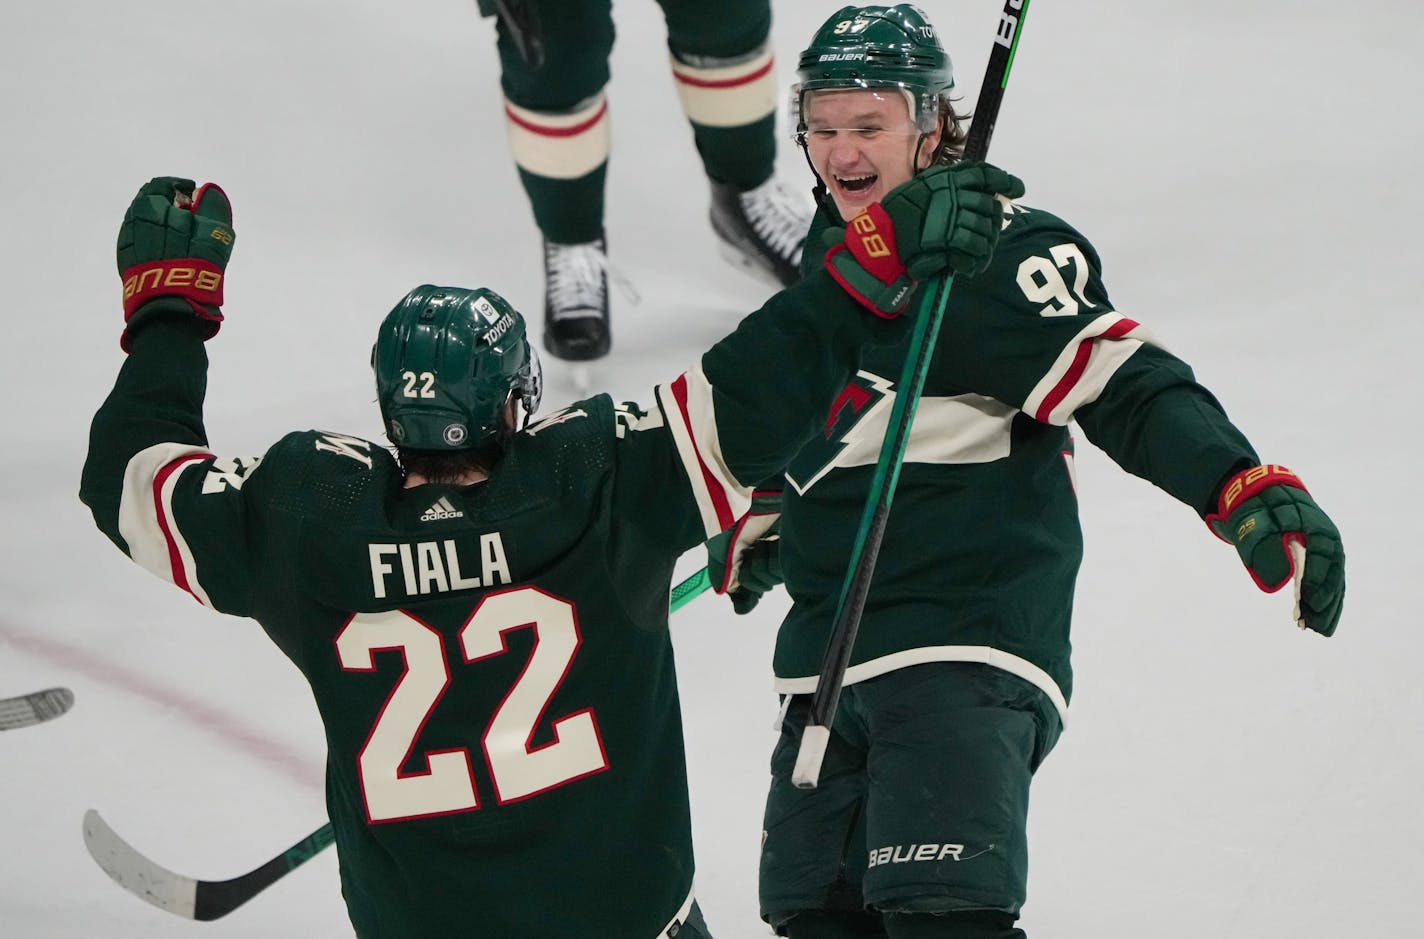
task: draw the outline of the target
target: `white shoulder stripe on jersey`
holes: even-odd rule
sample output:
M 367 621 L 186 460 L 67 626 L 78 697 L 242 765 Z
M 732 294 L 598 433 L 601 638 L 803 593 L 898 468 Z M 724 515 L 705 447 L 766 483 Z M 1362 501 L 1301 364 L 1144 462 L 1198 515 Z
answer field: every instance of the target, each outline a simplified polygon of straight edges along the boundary
M 212 606 L 198 580 L 196 564 L 190 549 L 173 519 L 172 494 L 178 480 L 186 470 L 213 455 L 201 447 L 172 443 L 164 443 L 149 447 L 135 455 L 126 466 L 120 500 L 119 531 L 128 546 L 130 558 L 151 573 L 189 592 L 203 605 Z
M 698 365 L 672 382 L 657 388 L 657 399 L 666 419 L 698 505 L 707 537 L 711 537 L 734 524 L 750 507 L 751 489 L 742 485 L 725 464 L 718 434 L 711 385 Z
M 1063 426 L 1071 422 L 1075 410 L 1095 401 L 1115 371 L 1151 337 L 1138 323 L 1116 312 L 1110 312 L 1093 320 L 1065 345 L 1050 368 L 1028 395 L 1022 410 L 1040 422 Z

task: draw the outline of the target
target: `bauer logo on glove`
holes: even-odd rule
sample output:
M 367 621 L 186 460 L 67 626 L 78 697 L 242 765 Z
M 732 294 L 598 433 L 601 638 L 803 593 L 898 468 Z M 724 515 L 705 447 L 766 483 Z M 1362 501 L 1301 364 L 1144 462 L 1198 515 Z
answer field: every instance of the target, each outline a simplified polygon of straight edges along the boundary
M 235 239 L 230 202 L 221 188 L 211 182 L 195 189 L 193 180 L 175 177 L 156 177 L 140 189 L 122 220 L 117 246 L 117 265 L 123 287 L 124 328 L 120 345 L 126 352 L 140 327 L 158 318 L 191 317 L 200 321 L 204 340 L 216 334 L 223 319 L 221 309 L 226 268 Z
M 1242 562 L 1258 588 L 1271 593 L 1295 580 L 1299 592 L 1297 617 L 1302 626 L 1329 637 L 1335 632 L 1342 611 L 1344 590 L 1344 553 L 1338 528 L 1312 498 L 1297 475 L 1283 466 L 1268 464 L 1245 469 L 1231 477 L 1220 489 L 1217 511 L 1204 517 L 1212 532 L 1235 547 Z
M 210 265 L 192 266 L 162 261 L 156 261 L 130 268 L 123 283 L 123 297 L 125 310 L 130 311 L 141 305 L 144 299 L 167 294 L 192 294 L 216 299 L 211 302 L 221 304 L 223 272 Z

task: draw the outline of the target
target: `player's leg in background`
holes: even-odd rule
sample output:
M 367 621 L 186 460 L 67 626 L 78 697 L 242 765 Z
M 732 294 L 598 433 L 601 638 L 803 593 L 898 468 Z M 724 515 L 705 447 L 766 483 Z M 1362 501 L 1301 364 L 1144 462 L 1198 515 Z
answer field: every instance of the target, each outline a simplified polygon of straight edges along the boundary
M 853 713 L 837 712 L 817 788 L 802 790 L 790 780 L 812 700 L 808 694 L 792 698 L 771 761 L 772 776 L 766 805 L 759 875 L 759 897 L 762 917 L 779 935 L 799 939 L 886 939 L 879 915 L 865 911 L 861 887 L 866 867 L 865 834 L 866 758 L 867 740 Z
M 604 205 L 606 172 L 610 151 L 610 125 L 606 92 L 614 34 L 610 0 L 539 0 L 533 7 L 543 53 L 541 62 L 530 62 L 510 27 L 501 17 L 496 27 L 511 151 L 544 243 L 546 290 L 544 345 L 553 355 L 566 360 L 586 360 L 606 355 L 610 344 Z
M 769 0 L 725 0 L 715 4 L 697 0 L 660 0 L 667 24 L 673 76 L 712 190 L 711 222 L 729 260 L 775 285 L 789 284 L 797 278 L 800 257 L 813 207 L 809 196 L 798 196 L 775 178 L 777 107 L 784 99 L 770 44 L 771 11 Z
M 974 663 L 934 662 L 904 668 L 845 688 L 845 694 L 865 717 L 870 745 L 869 774 L 873 782 L 867 794 L 867 870 L 863 886 L 867 906 L 883 914 L 890 939 L 1024 939 L 1014 924 L 1025 900 L 1027 883 L 1027 816 L 1031 776 L 1056 741 L 1061 728 L 1058 713 L 1042 690 L 1005 671 Z

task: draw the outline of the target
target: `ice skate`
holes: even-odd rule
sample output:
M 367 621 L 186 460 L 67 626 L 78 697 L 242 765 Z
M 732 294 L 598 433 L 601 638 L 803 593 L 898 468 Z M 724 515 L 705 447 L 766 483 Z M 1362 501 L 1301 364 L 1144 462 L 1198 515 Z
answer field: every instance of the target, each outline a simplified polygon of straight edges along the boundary
M 604 357 L 609 351 L 611 343 L 608 292 L 608 267 L 605 239 L 601 237 L 594 241 L 577 244 L 557 244 L 544 241 L 544 257 L 546 284 L 545 323 L 543 340 L 544 348 L 557 358 L 569 362 L 583 362 Z
M 794 194 L 773 177 L 754 189 L 742 192 L 729 184 L 712 182 L 711 225 L 721 241 L 721 252 L 728 261 L 777 287 L 789 285 L 799 279 L 799 267 L 804 243 L 813 213 L 813 207 L 808 199 L 799 201 Z

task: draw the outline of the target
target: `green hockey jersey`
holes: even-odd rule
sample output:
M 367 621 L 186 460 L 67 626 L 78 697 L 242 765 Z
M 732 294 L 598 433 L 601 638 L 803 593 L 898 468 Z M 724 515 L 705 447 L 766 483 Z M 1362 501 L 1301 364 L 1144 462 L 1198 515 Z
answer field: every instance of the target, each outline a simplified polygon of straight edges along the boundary
M 956 276 L 912 429 L 846 682 L 851 683 L 924 661 L 984 662 L 1013 672 L 1041 688 L 1065 715 L 1071 693 L 1070 626 L 1074 584 L 1083 551 L 1074 486 L 1071 421 L 1126 470 L 1149 480 L 1202 514 L 1214 505 L 1215 491 L 1232 472 L 1259 462 L 1250 446 L 1184 362 L 1154 343 L 1139 323 L 1114 310 L 1102 281 L 1099 258 L 1085 237 L 1050 213 L 1010 203 L 991 266 L 977 277 Z M 793 605 L 779 632 L 774 656 L 778 691 L 813 692 L 908 346 L 903 345 L 868 351 L 860 371 L 835 400 L 821 432 L 786 468 L 781 545 L 782 566 Z M 813 271 L 821 261 L 808 255 L 802 266 Z
M 668 626 L 669 585 L 678 555 L 731 524 L 749 503 L 749 482 L 775 471 L 813 434 L 834 395 L 856 369 L 863 342 L 898 342 L 906 328 L 866 314 L 823 274 L 775 297 L 678 379 L 658 388 L 647 410 L 599 395 L 552 414 L 514 437 L 490 479 L 468 487 L 426 485 L 408 488 L 391 453 L 365 440 L 319 430 L 290 433 L 256 459 L 221 458 L 209 449 L 202 414 L 208 359 L 193 322 L 159 321 L 141 331 L 94 423 L 80 492 L 100 528 L 136 562 L 216 610 L 255 619 L 306 678 L 320 711 L 327 742 L 327 798 L 350 916 L 359 936 L 635 939 L 671 935 L 692 903 L 693 859 L 681 724 Z

